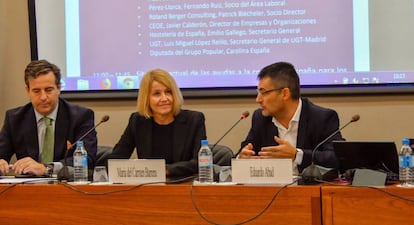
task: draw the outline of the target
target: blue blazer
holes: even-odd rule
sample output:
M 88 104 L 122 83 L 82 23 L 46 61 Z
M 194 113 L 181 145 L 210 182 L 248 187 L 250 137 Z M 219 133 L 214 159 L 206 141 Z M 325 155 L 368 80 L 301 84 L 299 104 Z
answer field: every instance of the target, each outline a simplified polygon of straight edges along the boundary
M 299 122 L 296 148 L 302 149 L 304 153 L 302 164 L 298 166 L 299 172 L 311 164 L 312 151 L 317 145 L 334 132 L 339 129 L 339 120 L 337 112 L 331 109 L 321 107 L 314 104 L 306 98 L 302 98 L 302 109 Z M 253 147 L 256 152 L 260 151 L 261 147 L 278 145 L 278 143 L 274 141 L 274 136 L 278 136 L 278 128 L 273 124 L 271 116 L 265 117 L 262 114 L 260 109 L 256 109 L 252 118 L 252 126 L 245 140 L 241 144 L 241 148 L 242 148 L 249 143 L 253 143 Z M 333 147 L 332 140 L 344 140 L 340 132 L 320 147 L 315 153 L 315 163 L 322 166 L 333 168 L 337 168 L 337 162 Z
M 16 158 L 19 159 L 26 157 L 30 157 L 39 162 L 39 149 L 37 125 L 35 114 L 32 104 L 29 103 L 23 106 L 8 110 L 6 113 L 4 124 L 0 134 L 0 158 L 10 161 L 10 159 L 15 152 Z M 60 161 L 64 164 L 64 157 L 67 147 L 66 141 L 70 141 L 72 144 L 89 130 L 94 127 L 94 112 L 84 107 L 70 103 L 62 99 L 59 99 L 59 106 L 55 126 L 54 162 Z M 88 153 L 88 168 L 93 169 L 95 165 L 97 148 L 96 130 L 87 135 L 84 140 L 84 145 Z M 67 161 L 69 166 L 73 166 L 73 154 L 74 148 L 68 154 Z
M 166 166 L 169 172 L 169 176 L 188 176 L 198 173 L 198 152 L 201 145 L 201 139 L 206 139 L 205 120 L 204 114 L 200 112 L 187 110 L 181 110 L 179 114 L 175 117 L 175 121 L 173 125 L 173 159 L 174 163 L 168 164 Z M 152 118 L 148 119 L 136 112 L 131 114 L 128 124 L 124 132 L 119 141 L 115 146 L 112 153 L 108 158 L 111 159 L 129 159 L 135 148 L 137 149 L 138 158 L 153 158 L 151 154 L 152 150 Z

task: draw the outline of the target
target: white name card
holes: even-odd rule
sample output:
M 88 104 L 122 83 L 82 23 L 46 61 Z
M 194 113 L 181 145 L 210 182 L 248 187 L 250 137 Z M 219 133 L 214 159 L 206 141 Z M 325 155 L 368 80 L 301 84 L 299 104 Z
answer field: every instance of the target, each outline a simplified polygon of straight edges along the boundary
M 140 184 L 144 183 L 157 182 L 166 182 L 165 165 L 165 159 L 108 159 L 108 174 L 109 182 L 114 183 Z
M 232 159 L 232 182 L 236 183 L 249 184 L 287 184 L 293 182 L 292 159 Z

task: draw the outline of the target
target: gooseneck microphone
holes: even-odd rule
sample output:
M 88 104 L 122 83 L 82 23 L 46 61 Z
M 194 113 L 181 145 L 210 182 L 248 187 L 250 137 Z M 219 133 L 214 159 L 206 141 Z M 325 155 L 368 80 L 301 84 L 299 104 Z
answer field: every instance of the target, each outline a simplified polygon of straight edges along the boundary
M 108 115 L 104 115 L 101 119 L 101 121 L 95 125 L 95 126 L 90 129 L 84 134 L 73 143 L 75 144 L 68 143 L 68 147 L 65 153 L 64 158 L 64 164 L 65 164 L 62 168 L 58 173 L 57 176 L 58 180 L 63 180 L 72 181 L 73 177 L 73 171 L 71 172 L 70 173 L 67 160 L 68 152 L 73 149 L 74 145 L 75 146 L 78 141 L 81 141 L 97 127 L 101 124 L 108 121 L 110 117 Z
M 312 150 L 311 165 L 310 165 L 303 170 L 301 176 L 302 177 L 301 181 L 305 184 L 313 184 L 318 183 L 317 179 L 321 180 L 323 179 L 323 175 L 333 169 L 328 168 L 326 168 L 316 165 L 315 165 L 314 161 L 315 153 L 320 146 L 324 144 L 328 141 L 334 136 L 351 123 L 358 121 L 361 117 L 357 114 L 352 117 L 350 121 L 340 128 L 334 132 L 322 141 Z
M 109 120 L 109 116 L 108 115 L 104 115 L 101 119 L 101 121 L 92 128 L 89 130 L 83 135 L 75 142 L 74 141 L 75 145 L 78 141 L 81 141 L 89 134 L 97 127 L 101 124 L 108 121 Z M 71 147 L 72 149 L 73 144 Z
M 219 138 L 217 142 L 212 146 L 211 150 L 213 150 L 216 146 L 230 131 L 242 120 L 248 117 L 250 113 L 248 112 L 250 111 L 246 111 L 242 113 L 240 118 L 234 123 L 232 127 L 229 127 L 231 128 L 227 130 L 227 132 L 223 133 L 225 134 L 220 137 L 222 138 Z

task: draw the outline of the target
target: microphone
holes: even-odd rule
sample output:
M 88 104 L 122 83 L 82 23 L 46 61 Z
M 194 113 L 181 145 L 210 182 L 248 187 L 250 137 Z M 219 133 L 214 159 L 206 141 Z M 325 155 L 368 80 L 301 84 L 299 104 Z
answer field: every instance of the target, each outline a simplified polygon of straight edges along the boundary
M 219 138 L 217 142 L 212 146 L 211 150 L 213 150 L 216 146 L 230 131 L 242 120 L 248 117 L 250 113 L 248 112 L 250 111 L 246 111 L 242 113 L 240 119 L 239 119 L 234 123 L 232 127 L 225 132 L 224 135 L 221 136 L 221 138 Z
M 242 113 L 240 118 L 227 130 L 218 140 L 213 146 L 212 144 L 211 151 L 216 147 L 216 146 L 231 130 L 242 120 L 248 117 L 250 113 L 248 112 L 250 111 L 246 111 Z M 215 165 L 213 168 L 213 179 L 214 181 L 218 181 L 219 179 L 220 169 L 215 168 Z M 232 153 L 231 153 L 232 155 L 234 154 Z
M 65 153 L 64 157 L 64 161 L 65 165 L 62 168 L 58 173 L 57 176 L 58 180 L 62 180 L 73 181 L 73 170 L 71 171 L 69 171 L 69 167 L 66 165 L 68 164 L 67 160 L 68 152 L 73 149 L 74 145 L 75 146 L 78 141 L 81 141 L 97 127 L 101 124 L 108 121 L 110 117 L 108 115 L 104 115 L 101 119 L 101 121 L 89 130 L 74 142 L 74 144 L 71 144 L 68 140 L 67 145 L 67 150 Z
M 89 130 L 77 140 L 76 141 L 75 143 L 74 141 L 75 145 L 77 145 L 75 144 L 79 141 L 81 141 L 89 134 L 97 127 L 102 123 L 107 122 L 109 120 L 109 116 L 108 115 L 104 115 L 101 119 L 101 121 L 92 128 Z M 72 145 L 69 147 L 71 148 L 74 146 Z
M 349 125 L 350 123 L 357 122 L 360 118 L 361 117 L 357 114 L 352 117 L 350 121 L 340 128 L 338 129 L 318 144 L 312 151 L 311 165 L 307 167 L 303 170 L 301 175 L 302 179 L 301 181 L 305 184 L 314 184 L 318 182 L 317 180 L 323 180 L 323 175 L 328 173 L 335 169 L 322 167 L 321 166 L 315 165 L 314 161 L 315 153 L 320 146 L 324 144 L 343 129 Z

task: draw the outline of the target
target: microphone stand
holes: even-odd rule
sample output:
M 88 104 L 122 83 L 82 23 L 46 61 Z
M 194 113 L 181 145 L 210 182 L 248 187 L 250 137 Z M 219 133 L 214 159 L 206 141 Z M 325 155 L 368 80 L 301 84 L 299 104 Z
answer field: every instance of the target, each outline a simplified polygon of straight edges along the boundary
M 71 147 L 67 149 L 66 153 L 65 151 L 64 161 L 65 165 L 62 168 L 58 173 L 57 176 L 59 181 L 63 180 L 72 181 L 73 181 L 73 173 L 69 172 L 69 167 L 66 165 L 68 165 L 67 158 L 68 152 L 72 150 L 75 145 L 71 145 Z
M 232 129 L 243 119 L 247 118 L 249 116 L 249 112 L 247 111 L 245 111 L 241 116 L 226 132 L 217 140 L 213 146 L 212 144 L 211 151 L 217 146 L 217 145 Z M 220 180 L 219 179 L 219 175 L 220 171 L 214 168 L 213 169 L 213 179 L 216 181 Z M 231 154 L 233 155 L 233 153 Z M 233 156 L 231 157 L 233 158 Z
M 101 121 L 92 128 L 89 130 L 76 141 L 74 145 L 71 145 L 69 142 L 68 145 L 70 144 L 70 147 L 68 147 L 66 153 L 65 151 L 64 162 L 65 164 L 59 172 L 58 171 L 57 177 L 60 182 L 62 180 L 73 181 L 73 172 L 69 171 L 69 169 L 67 160 L 68 152 L 74 149 L 72 148 L 77 145 L 76 144 L 77 142 L 82 140 L 89 134 L 97 127 L 102 123 L 103 123 L 109 120 L 109 116 L 107 115 L 106 115 L 102 117 Z
M 234 128 L 243 118 L 242 116 L 231 128 L 227 130 L 223 136 L 212 146 L 211 150 L 213 150 L 220 141 Z
M 220 138 L 219 139 L 211 148 L 212 151 L 216 146 L 230 131 L 242 120 L 248 117 L 249 116 L 249 112 L 247 111 L 245 112 L 244 112 L 240 118 L 235 122 L 237 123 L 234 123 L 232 127 L 229 127 L 231 128 L 227 130 L 224 135 L 220 136 L 222 137 Z
M 337 173 L 337 169 L 335 168 L 326 168 L 315 164 L 314 160 L 315 154 L 317 150 L 320 146 L 324 144 L 343 129 L 351 123 L 359 120 L 359 115 L 354 115 L 351 120 L 343 126 L 330 135 L 318 144 L 312 151 L 311 164 L 302 171 L 301 176 L 301 182 L 304 184 L 314 184 L 318 183 L 318 180 L 323 180 L 323 176 L 326 174 L 330 174 L 330 175 L 334 176 L 333 173 Z

